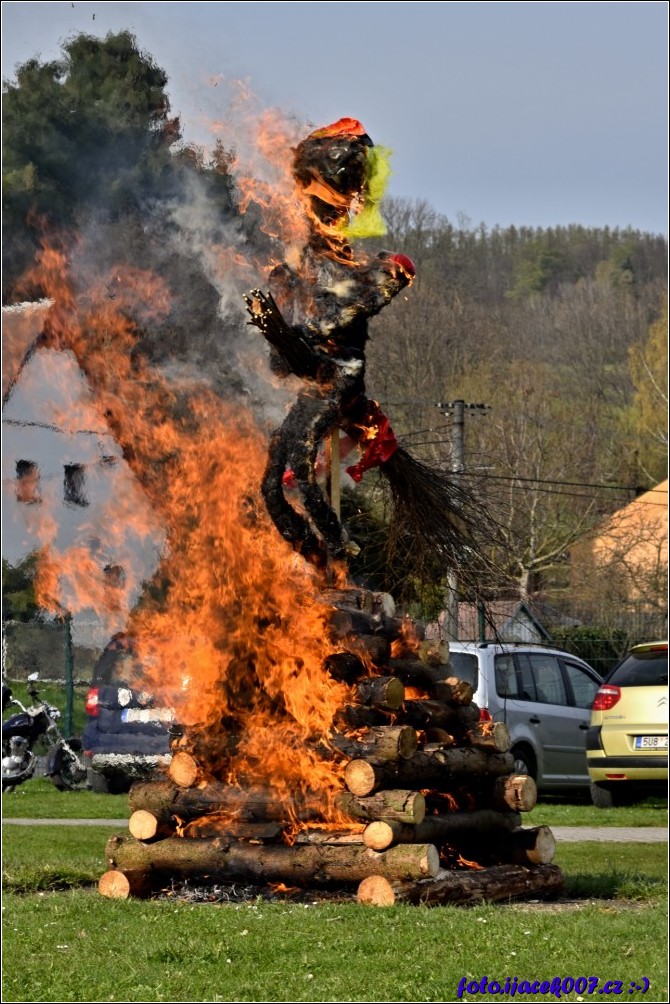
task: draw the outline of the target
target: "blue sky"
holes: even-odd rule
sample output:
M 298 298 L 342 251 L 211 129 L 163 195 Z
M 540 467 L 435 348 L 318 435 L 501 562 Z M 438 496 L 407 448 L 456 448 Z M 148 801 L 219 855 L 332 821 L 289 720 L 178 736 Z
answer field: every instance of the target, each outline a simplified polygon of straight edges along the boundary
M 168 75 L 172 110 L 181 116 L 185 138 L 204 143 L 208 139 L 207 120 L 226 117 L 226 103 L 234 80 L 244 80 L 263 106 L 276 107 L 310 125 L 321 125 L 346 115 L 361 119 L 374 140 L 394 149 L 391 194 L 425 201 L 454 221 L 464 216 L 471 224 L 547 226 L 575 223 L 591 226 L 631 227 L 667 234 L 668 5 L 664 2 L 382 2 L 186 2 L 35 2 L 3 0 L 3 78 L 11 77 L 15 65 L 37 55 L 46 60 L 58 57 L 61 41 L 79 30 L 98 35 L 127 28 Z

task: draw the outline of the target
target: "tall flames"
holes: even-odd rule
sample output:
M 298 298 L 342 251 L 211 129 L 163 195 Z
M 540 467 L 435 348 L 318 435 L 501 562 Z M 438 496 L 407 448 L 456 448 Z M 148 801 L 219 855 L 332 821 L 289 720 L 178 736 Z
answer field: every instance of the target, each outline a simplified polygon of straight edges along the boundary
M 166 531 L 166 544 L 158 571 L 127 618 L 126 631 L 133 639 L 143 674 L 142 685 L 175 710 L 177 718 L 197 738 L 199 755 L 212 777 L 251 786 L 268 786 L 280 796 L 301 791 L 323 800 L 325 813 L 338 786 L 337 769 L 325 754 L 335 711 L 348 700 L 348 687 L 333 680 L 322 666 L 333 646 L 327 641 L 327 608 L 318 602 L 319 581 L 314 570 L 294 554 L 269 521 L 257 493 L 267 455 L 267 437 L 237 402 L 226 403 L 195 375 L 176 375 L 167 364 L 151 364 L 137 348 L 141 326 L 159 322 L 171 311 L 170 290 L 161 277 L 126 265 L 93 277 L 71 272 L 67 253 L 45 245 L 31 277 L 52 301 L 44 329 L 45 346 L 73 352 L 92 389 L 94 401 Z M 97 587 L 90 555 L 82 548 L 45 556 L 38 580 L 41 602 L 55 610 L 61 602 L 66 578 L 69 608 L 110 607 L 110 591 Z M 268 227 L 288 244 L 301 234 L 300 202 L 286 189 L 278 207 L 267 184 L 259 196 L 250 192 L 251 173 L 241 172 L 244 199 L 267 204 L 272 212 Z M 109 502 L 108 531 L 111 535 L 141 517 L 118 499 Z M 285 160 L 289 141 L 278 142 L 277 127 L 265 121 L 263 134 Z

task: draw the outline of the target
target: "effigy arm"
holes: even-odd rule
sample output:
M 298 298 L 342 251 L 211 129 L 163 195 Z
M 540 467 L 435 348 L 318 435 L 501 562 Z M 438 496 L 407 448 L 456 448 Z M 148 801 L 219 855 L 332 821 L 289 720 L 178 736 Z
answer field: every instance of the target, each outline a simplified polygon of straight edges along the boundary
M 247 322 L 258 328 L 266 340 L 279 356 L 289 371 L 299 377 L 315 379 L 321 367 L 329 358 L 325 353 L 311 345 L 306 338 L 286 323 L 272 295 L 255 289 L 244 297 L 251 320 Z

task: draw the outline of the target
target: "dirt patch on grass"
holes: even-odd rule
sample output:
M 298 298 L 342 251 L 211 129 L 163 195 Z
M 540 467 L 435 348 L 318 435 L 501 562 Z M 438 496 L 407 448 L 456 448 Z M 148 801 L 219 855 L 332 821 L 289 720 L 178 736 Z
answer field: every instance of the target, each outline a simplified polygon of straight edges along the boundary
M 618 898 L 608 899 L 583 897 L 585 898 L 573 898 L 548 901 L 534 900 L 519 900 L 509 903 L 496 905 L 519 912 L 567 913 L 580 911 L 588 907 L 597 907 L 601 912 L 611 914 L 626 910 L 643 910 L 650 905 L 649 901 Z

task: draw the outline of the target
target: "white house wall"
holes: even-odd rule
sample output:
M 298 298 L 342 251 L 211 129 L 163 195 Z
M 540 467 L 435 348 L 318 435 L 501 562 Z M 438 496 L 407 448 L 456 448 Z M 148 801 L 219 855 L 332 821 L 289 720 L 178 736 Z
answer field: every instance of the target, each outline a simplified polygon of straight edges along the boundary
M 81 547 L 88 557 L 89 572 L 99 576 L 103 591 L 110 568 L 123 569 L 123 602 L 117 610 L 96 610 L 78 595 L 87 591 L 87 585 L 76 572 L 62 576 L 62 604 L 73 612 L 73 634 L 77 643 L 99 647 L 124 626 L 128 606 L 136 601 L 143 581 L 155 571 L 164 539 L 160 525 L 120 449 L 97 410 L 81 370 L 71 353 L 42 349 L 34 353 L 23 368 L 3 410 L 3 432 L 2 555 L 14 566 L 36 549 L 47 547 L 55 560 Z M 21 462 L 34 464 L 38 473 L 35 502 L 23 500 L 16 469 Z M 83 482 L 77 502 L 65 498 L 65 467 L 82 467 Z

